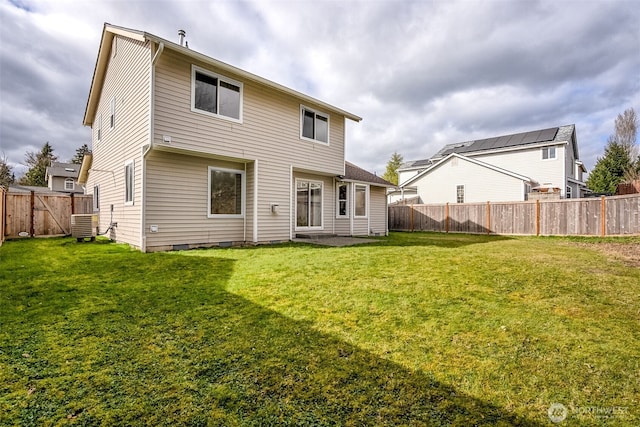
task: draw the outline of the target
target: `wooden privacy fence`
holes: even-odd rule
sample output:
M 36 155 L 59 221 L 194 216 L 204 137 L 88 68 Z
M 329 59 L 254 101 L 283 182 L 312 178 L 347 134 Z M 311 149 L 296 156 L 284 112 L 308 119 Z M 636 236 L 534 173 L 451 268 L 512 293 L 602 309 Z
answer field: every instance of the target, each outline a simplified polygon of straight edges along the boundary
M 72 214 L 93 213 L 92 195 L 70 195 L 32 192 L 28 193 L 9 193 L 5 191 L 1 195 L 3 199 L 1 220 L 2 238 L 7 238 L 47 236 L 62 236 L 71 234 L 70 218 Z
M 497 202 L 430 205 L 421 204 L 389 206 L 389 229 L 397 231 L 425 231 L 525 235 L 578 235 L 595 236 L 640 234 L 640 194 L 595 198 L 518 202 Z
M 6 200 L 6 191 L 4 187 L 0 186 L 0 247 L 5 239 L 5 224 Z

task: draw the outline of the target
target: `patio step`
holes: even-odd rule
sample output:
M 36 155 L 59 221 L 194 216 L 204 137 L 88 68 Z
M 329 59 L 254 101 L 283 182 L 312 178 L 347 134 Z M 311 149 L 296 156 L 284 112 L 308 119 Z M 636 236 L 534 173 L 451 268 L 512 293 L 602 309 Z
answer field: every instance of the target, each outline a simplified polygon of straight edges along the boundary
M 297 233 L 295 238 L 306 239 L 321 239 L 337 237 L 337 234 L 325 233 Z

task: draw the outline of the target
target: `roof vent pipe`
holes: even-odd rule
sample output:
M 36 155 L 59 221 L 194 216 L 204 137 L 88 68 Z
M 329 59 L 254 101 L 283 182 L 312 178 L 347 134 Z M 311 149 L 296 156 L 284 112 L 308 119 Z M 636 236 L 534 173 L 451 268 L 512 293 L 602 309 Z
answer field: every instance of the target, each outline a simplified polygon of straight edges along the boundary
M 185 35 L 186 37 L 186 33 L 185 30 L 180 29 L 179 31 L 178 29 L 179 41 L 180 46 L 183 46 Z

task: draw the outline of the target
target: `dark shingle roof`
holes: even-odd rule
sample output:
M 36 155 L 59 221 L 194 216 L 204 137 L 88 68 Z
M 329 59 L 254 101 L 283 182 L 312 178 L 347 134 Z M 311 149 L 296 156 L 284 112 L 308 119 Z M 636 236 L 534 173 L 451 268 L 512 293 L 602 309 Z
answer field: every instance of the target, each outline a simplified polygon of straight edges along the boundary
M 549 128 L 519 133 L 457 143 L 445 145 L 442 149 L 435 154 L 432 158 L 442 158 L 452 153 L 463 154 L 474 153 L 487 150 L 500 149 L 539 143 L 557 141 L 568 141 L 575 127 L 574 125 L 568 125 L 566 126 Z
M 77 178 L 79 173 L 80 167 L 82 165 L 70 163 L 52 162 L 51 166 L 46 168 L 46 176 L 52 175 L 58 177 L 66 177 Z
M 345 172 L 344 179 L 348 180 L 364 182 L 376 185 L 390 187 L 395 187 L 395 185 L 374 174 L 367 171 L 349 162 L 345 162 Z
M 443 147 L 429 159 L 416 160 L 407 162 L 401 165 L 400 170 L 414 168 L 424 166 L 429 166 L 433 161 L 437 161 L 453 153 L 465 155 L 478 152 L 497 149 L 502 149 L 533 144 L 537 144 L 547 142 L 558 142 L 571 141 L 576 126 L 572 124 L 563 126 L 531 131 L 476 140 L 448 144 Z

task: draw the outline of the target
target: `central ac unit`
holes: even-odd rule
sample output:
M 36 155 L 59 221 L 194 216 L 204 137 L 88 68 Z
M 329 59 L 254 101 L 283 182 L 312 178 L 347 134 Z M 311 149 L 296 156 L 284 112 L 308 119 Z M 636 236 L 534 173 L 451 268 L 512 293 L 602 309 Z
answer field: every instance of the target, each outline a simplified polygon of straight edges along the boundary
M 98 215 L 94 214 L 73 214 L 71 217 L 71 227 L 72 237 L 74 237 L 80 241 L 86 238 L 91 238 L 91 240 L 94 240 L 97 234 L 97 229 L 99 225 L 98 219 Z

